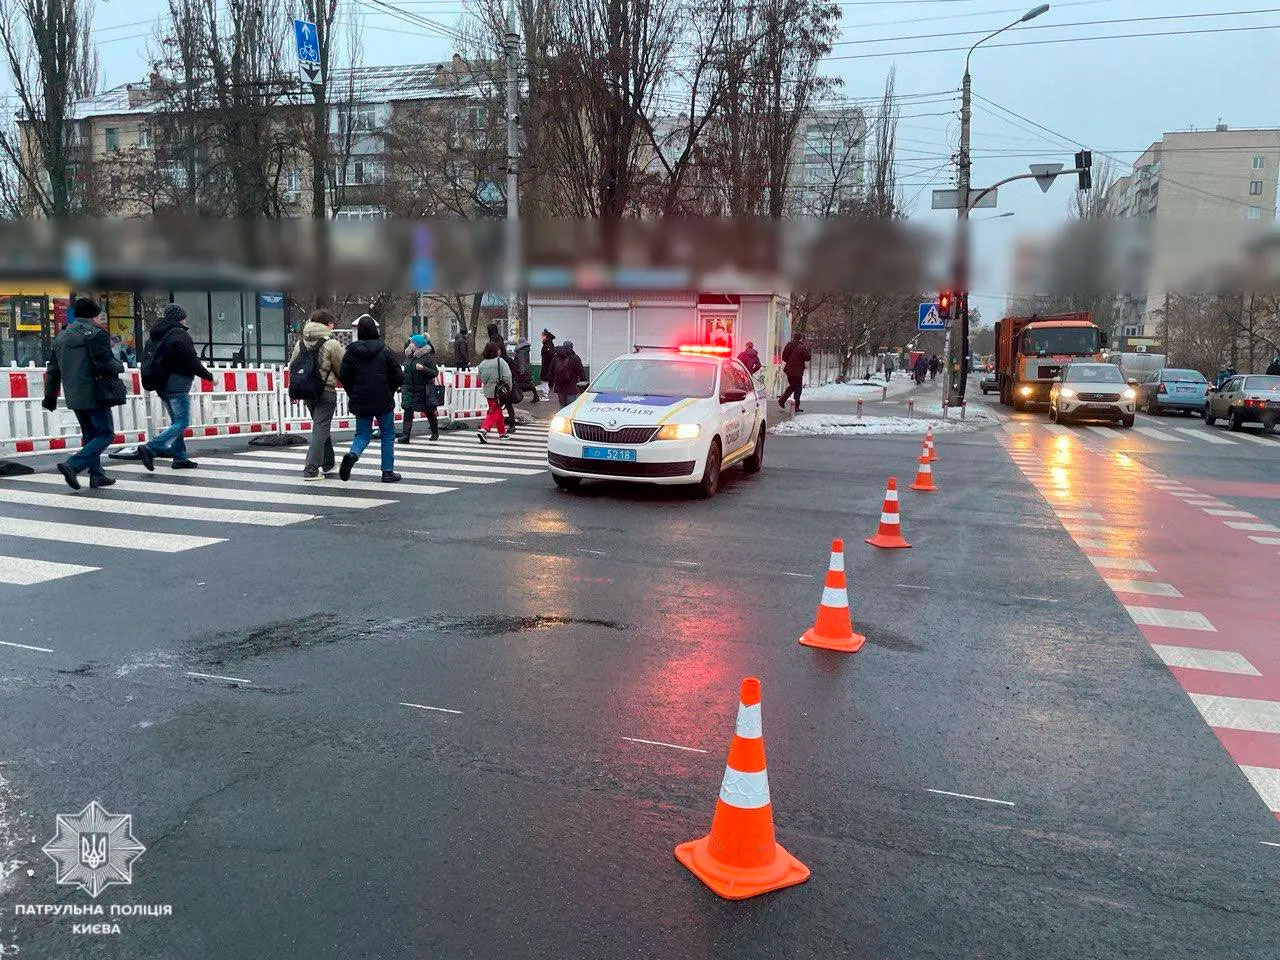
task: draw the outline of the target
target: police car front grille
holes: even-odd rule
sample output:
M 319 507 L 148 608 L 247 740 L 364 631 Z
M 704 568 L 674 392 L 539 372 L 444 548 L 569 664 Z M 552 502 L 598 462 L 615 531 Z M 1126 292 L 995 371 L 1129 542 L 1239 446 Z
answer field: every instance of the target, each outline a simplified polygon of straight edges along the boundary
M 657 431 L 657 426 L 631 426 L 610 430 L 600 425 L 575 421 L 573 425 L 576 438 L 587 443 L 605 443 L 637 445 L 649 442 Z

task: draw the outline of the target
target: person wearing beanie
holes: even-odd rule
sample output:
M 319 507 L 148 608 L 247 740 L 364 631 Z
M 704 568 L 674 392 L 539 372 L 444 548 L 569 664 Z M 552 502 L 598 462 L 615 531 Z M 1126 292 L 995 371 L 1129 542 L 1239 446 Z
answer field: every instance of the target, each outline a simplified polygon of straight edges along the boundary
M 382 341 L 377 321 L 366 313 L 355 324 L 357 340 L 346 350 L 339 373 L 339 378 L 347 393 L 349 410 L 356 417 L 356 430 L 349 453 L 344 456 L 339 468 L 339 478 L 348 482 L 353 468 L 370 442 L 374 420 L 379 424 L 380 436 L 382 483 L 398 482 L 401 478 L 394 470 L 395 440 L 394 410 L 395 404 L 394 394 L 404 381 L 402 366 Z
M 112 354 L 106 321 L 98 304 L 89 298 L 75 299 L 72 309 L 72 319 L 59 334 L 53 343 L 46 373 L 43 407 L 52 413 L 61 392 L 67 407 L 75 414 L 82 433 L 82 449 L 55 467 L 69 487 L 78 491 L 81 487 L 78 475 L 85 470 L 89 473 L 91 488 L 107 487 L 115 483 L 103 470 L 101 455 L 111 443 L 115 434 L 111 407 L 124 404 L 128 390 L 119 377 L 125 366 Z
M 154 460 L 158 457 L 172 457 L 172 469 L 194 469 L 198 464 L 188 456 L 184 438 L 191 421 L 190 391 L 196 377 L 212 383 L 213 375 L 199 359 L 187 326 L 188 314 L 178 303 L 170 303 L 165 308 L 161 319 L 152 326 L 144 347 L 141 365 L 141 377 L 144 388 L 156 391 L 170 422 L 168 426 L 136 450 L 130 459 L 140 460 L 148 471 L 154 470 Z
M 430 427 L 429 441 L 439 440 L 437 412 L 436 381 L 439 371 L 435 356 L 435 349 L 427 337 L 421 334 L 414 334 L 406 345 L 401 398 L 404 415 L 403 428 L 398 442 L 408 444 L 411 439 L 412 425 L 415 413 L 425 413 Z
M 585 371 L 581 359 L 574 350 L 573 341 L 566 340 L 557 350 L 557 355 L 554 364 L 554 385 L 561 407 L 567 406 L 579 393 L 579 383 L 585 379 Z

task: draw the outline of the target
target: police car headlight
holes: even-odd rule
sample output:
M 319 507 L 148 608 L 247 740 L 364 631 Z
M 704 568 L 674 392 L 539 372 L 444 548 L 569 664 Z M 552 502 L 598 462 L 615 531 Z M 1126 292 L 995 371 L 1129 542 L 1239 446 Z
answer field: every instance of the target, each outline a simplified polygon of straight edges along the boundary
M 661 427 L 656 435 L 655 440 L 689 440 L 696 439 L 700 434 L 700 426 L 696 424 L 666 424 Z
M 556 415 L 552 420 L 550 426 L 550 431 L 565 434 L 571 433 L 571 422 L 568 417 Z

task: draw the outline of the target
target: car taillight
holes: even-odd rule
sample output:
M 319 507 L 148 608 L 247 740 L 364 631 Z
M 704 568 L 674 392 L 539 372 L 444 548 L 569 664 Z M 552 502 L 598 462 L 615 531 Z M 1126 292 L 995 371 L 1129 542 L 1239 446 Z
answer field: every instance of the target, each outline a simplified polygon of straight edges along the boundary
M 1264 406 L 1266 402 L 1265 400 L 1258 398 L 1246 398 L 1243 403 L 1247 406 Z

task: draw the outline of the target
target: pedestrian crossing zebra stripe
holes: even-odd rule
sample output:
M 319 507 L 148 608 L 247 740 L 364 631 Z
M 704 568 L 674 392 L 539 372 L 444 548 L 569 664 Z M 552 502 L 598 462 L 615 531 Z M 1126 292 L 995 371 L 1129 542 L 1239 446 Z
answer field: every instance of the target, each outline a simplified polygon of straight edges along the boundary
M 1176 437 L 1159 429 L 1143 426 L 1137 426 L 1132 429 L 1136 432 L 1156 440 L 1163 442 L 1186 442 L 1180 437 Z
M 543 472 L 545 468 L 529 466 L 507 466 L 483 463 L 478 464 L 453 462 L 437 459 L 421 461 L 405 461 L 396 465 L 402 467 L 408 464 L 407 468 L 418 479 L 429 479 L 417 469 L 420 468 L 446 472 L 444 477 L 433 475 L 430 479 L 449 479 L 449 473 L 456 472 L 463 475 L 483 475 L 490 474 L 511 477 L 536 475 Z M 248 465 L 252 463 L 269 464 L 279 469 L 294 469 L 300 477 L 306 459 L 296 454 L 277 451 L 255 451 L 250 453 L 236 455 L 233 462 L 238 465 Z M 363 472 L 378 468 L 378 457 L 376 452 L 362 457 L 359 465 L 354 468 L 353 476 L 357 477 Z M 411 475 L 403 470 L 398 470 L 404 477 Z
M 67 563 L 61 563 L 28 558 L 0 555 L 0 584 L 27 586 L 89 572 L 98 571 L 98 567 Z
M 396 501 L 364 497 L 342 496 L 337 489 L 332 494 L 290 491 L 262 490 L 240 488 L 215 487 L 193 482 L 167 482 L 157 479 L 118 479 L 111 491 L 123 493 L 147 493 L 168 497 L 215 500 L 248 503 L 269 503 L 308 507 L 343 507 L 355 509 L 366 509 L 390 504 Z M 60 475 L 37 474 L 13 479 L 19 482 L 58 486 L 64 483 Z
M 201 457 L 201 475 L 208 479 L 224 481 L 286 486 L 304 490 L 301 462 L 295 465 L 271 460 L 260 461 L 250 459 Z M 484 485 L 502 483 L 504 478 L 495 476 L 476 476 L 427 473 L 416 473 L 409 479 L 442 482 L 450 486 L 441 486 L 412 482 L 403 482 L 392 487 L 378 481 L 362 480 L 357 477 L 342 485 L 345 490 L 365 490 L 389 495 L 406 493 L 433 494 L 448 492 L 456 489 L 455 485 Z M 141 472 L 145 469 L 139 464 L 114 469 Z M 321 483 L 340 483 L 336 478 Z
M 180 534 L 158 533 L 145 531 L 0 516 L 0 536 L 44 540 L 82 545 L 129 549 L 149 552 L 176 553 L 225 542 L 225 538 L 218 538 Z
M 206 522 L 269 526 L 285 526 L 315 519 L 313 514 L 268 511 L 237 510 L 173 504 L 163 504 L 125 499 L 110 495 L 102 496 L 90 491 L 57 493 L 48 493 L 0 487 L 0 503 L 57 508 L 67 510 L 173 519 L 196 520 Z
M 1224 444 L 1229 445 L 1236 441 L 1211 434 L 1208 429 L 1198 430 L 1193 430 L 1189 428 L 1177 427 L 1174 430 L 1205 442 L 1222 445 Z
M 461 460 L 476 460 L 482 462 L 500 461 L 515 464 L 545 463 L 547 451 L 525 453 L 497 447 L 491 444 L 487 447 L 472 443 L 464 447 L 456 446 L 438 446 L 434 449 L 408 450 L 401 448 L 396 450 L 395 459 L 432 459 L 437 461 L 446 459 Z M 368 456 L 371 451 L 366 451 L 364 456 Z

